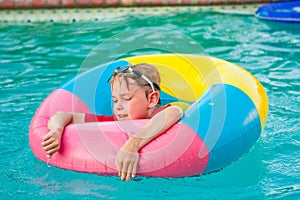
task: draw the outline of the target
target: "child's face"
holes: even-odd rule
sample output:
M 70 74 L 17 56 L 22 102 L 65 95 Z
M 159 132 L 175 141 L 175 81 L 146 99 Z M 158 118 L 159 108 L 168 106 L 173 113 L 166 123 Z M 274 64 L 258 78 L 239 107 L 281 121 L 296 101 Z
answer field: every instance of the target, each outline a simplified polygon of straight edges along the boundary
M 112 85 L 112 90 L 113 110 L 115 115 L 117 119 L 118 120 L 141 119 L 145 119 L 149 118 L 149 102 L 147 97 L 146 96 L 145 92 L 146 88 L 144 87 L 138 86 L 134 80 L 129 78 L 128 81 L 129 82 L 128 87 L 124 78 L 122 78 L 118 80 L 114 80 L 113 84 Z

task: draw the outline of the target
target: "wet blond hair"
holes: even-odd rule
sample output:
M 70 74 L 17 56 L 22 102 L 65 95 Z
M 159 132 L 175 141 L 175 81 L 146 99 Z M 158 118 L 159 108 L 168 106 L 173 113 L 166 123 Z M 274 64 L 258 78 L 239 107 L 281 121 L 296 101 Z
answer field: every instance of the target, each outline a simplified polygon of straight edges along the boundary
M 160 75 L 156 67 L 152 65 L 145 63 L 139 63 L 141 64 L 137 64 L 130 67 L 133 69 L 135 69 L 139 71 L 144 75 L 152 82 L 156 84 L 158 87 L 160 84 Z M 136 75 L 133 79 L 139 84 L 144 85 L 149 83 L 146 81 L 141 77 Z
M 153 83 L 158 87 L 156 90 L 158 89 L 159 92 L 160 88 L 159 90 L 160 80 L 160 75 L 156 67 L 150 64 L 146 63 L 141 63 L 133 65 L 130 66 L 131 68 L 140 72 L 145 76 Z M 126 73 L 121 73 L 113 74 L 111 82 L 112 86 L 115 81 L 119 81 L 120 82 L 122 78 L 124 79 L 127 85 L 127 87 L 129 87 L 129 83 L 128 78 L 130 78 L 134 80 L 139 86 L 147 86 L 146 95 L 148 98 L 148 94 L 153 91 L 152 90 L 152 89 L 148 82 L 140 76 L 136 74 L 132 73 L 128 73 L 124 72 Z

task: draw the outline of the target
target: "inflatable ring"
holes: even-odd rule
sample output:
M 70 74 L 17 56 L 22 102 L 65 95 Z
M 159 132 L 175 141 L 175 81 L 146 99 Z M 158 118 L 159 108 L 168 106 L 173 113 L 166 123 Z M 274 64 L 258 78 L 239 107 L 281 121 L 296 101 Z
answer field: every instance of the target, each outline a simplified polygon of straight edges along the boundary
M 269 3 L 262 6 L 258 8 L 255 15 L 259 18 L 265 20 L 288 23 L 300 23 L 300 1 L 291 1 L 289 2 L 279 2 Z
M 71 80 L 51 93 L 38 108 L 30 124 L 29 137 L 30 146 L 36 157 L 47 163 L 47 157 L 41 146 L 42 138 L 48 132 L 47 123 L 50 117 L 58 111 L 80 112 L 107 115 L 112 114 L 110 85 L 107 81 L 116 67 L 140 63 L 148 63 L 157 67 L 161 75 L 161 98 L 162 104 L 172 103 L 182 106 L 185 111 L 182 119 L 163 134 L 149 143 L 140 150 L 140 159 L 138 165 L 138 175 L 146 176 L 175 177 L 192 176 L 219 170 L 237 160 L 251 148 L 259 137 L 266 123 L 268 107 L 268 101 L 266 93 L 259 81 L 250 73 L 236 65 L 223 60 L 207 56 L 184 54 L 161 54 L 130 57 L 104 64 L 87 71 Z M 126 140 L 149 120 L 136 120 L 75 124 L 68 125 L 64 131 L 60 151 L 51 157 L 49 164 L 65 169 L 107 175 L 116 175 L 115 156 Z

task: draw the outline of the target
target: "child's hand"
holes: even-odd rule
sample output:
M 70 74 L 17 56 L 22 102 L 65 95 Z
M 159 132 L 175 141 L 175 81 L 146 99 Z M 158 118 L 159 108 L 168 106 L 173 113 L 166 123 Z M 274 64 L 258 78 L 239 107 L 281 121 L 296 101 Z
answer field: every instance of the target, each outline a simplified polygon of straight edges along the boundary
M 125 145 L 118 151 L 116 158 L 116 165 L 118 172 L 118 174 L 123 182 L 123 180 L 129 181 L 131 177 L 135 177 L 137 169 L 137 165 L 139 160 L 139 155 L 137 151 L 129 148 Z
M 46 153 L 48 158 L 51 158 L 52 155 L 57 152 L 60 148 L 62 133 L 62 131 L 58 129 L 54 130 L 52 130 L 47 133 L 43 138 L 43 142 L 41 144 L 43 148 Z

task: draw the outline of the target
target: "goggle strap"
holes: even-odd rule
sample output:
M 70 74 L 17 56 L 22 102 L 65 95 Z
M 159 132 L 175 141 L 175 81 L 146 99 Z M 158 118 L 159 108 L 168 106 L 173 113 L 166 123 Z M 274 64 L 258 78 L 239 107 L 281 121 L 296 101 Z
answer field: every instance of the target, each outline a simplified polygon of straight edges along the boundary
M 130 66 L 126 66 L 121 68 L 119 67 L 114 70 L 115 75 L 116 74 L 122 73 L 126 73 L 124 72 L 128 70 L 129 72 L 129 73 L 138 75 L 139 76 L 145 80 L 150 86 L 152 90 L 152 91 L 156 91 L 155 89 L 155 85 L 158 90 L 159 90 L 159 87 L 155 84 L 154 86 L 154 83 L 148 78 L 139 71 L 137 70 L 132 69 Z M 111 76 L 108 82 L 110 82 L 112 78 Z
M 155 90 L 153 82 L 148 79 L 145 75 L 141 74 L 141 77 L 148 82 L 152 89 L 152 91 L 156 91 Z

